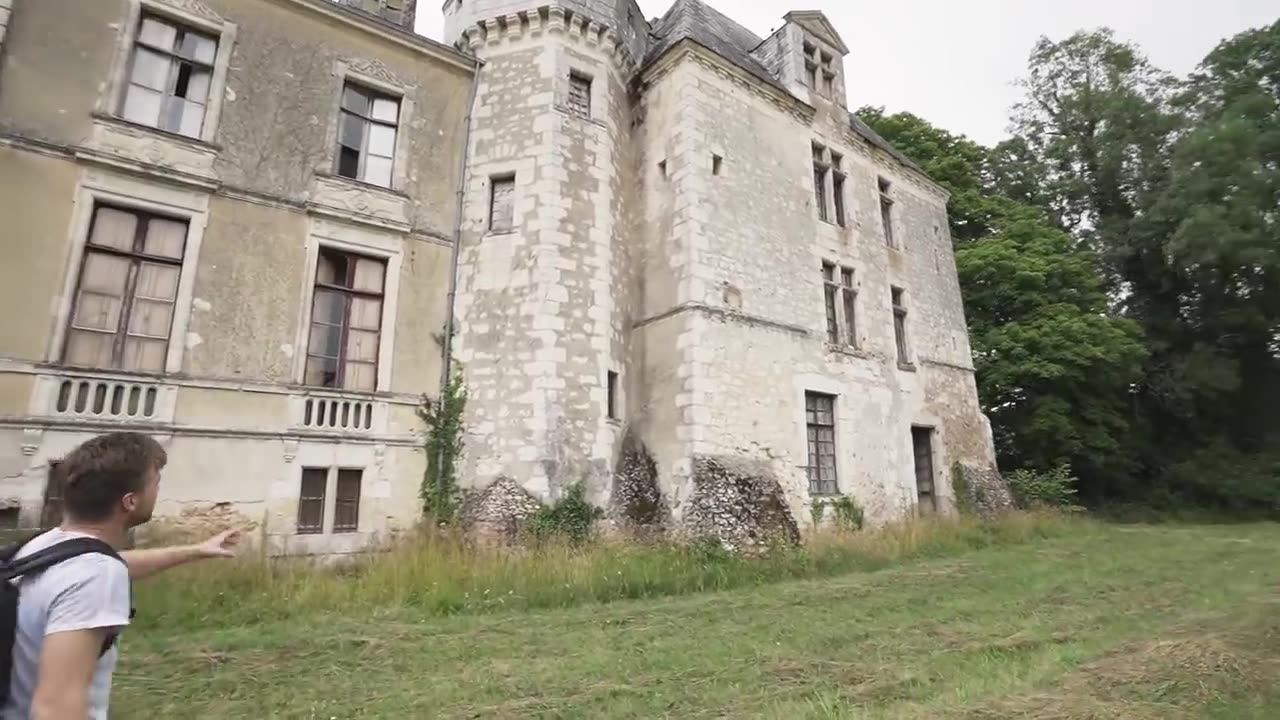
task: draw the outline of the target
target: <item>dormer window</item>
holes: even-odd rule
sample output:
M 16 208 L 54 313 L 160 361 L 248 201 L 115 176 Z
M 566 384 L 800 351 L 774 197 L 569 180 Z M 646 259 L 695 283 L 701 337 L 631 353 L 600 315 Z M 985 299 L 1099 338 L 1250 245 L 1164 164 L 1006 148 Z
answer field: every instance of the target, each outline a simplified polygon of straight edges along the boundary
M 803 46 L 805 58 L 805 71 L 806 85 L 812 89 L 818 90 L 818 51 L 816 46 L 806 41 Z

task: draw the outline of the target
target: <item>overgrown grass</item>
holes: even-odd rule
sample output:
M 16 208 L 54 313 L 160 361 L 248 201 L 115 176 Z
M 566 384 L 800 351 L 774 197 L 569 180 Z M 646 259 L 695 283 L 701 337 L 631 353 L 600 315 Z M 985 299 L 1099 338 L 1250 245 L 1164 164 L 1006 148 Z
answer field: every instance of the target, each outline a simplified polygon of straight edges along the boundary
M 602 543 L 580 547 L 550 543 L 519 551 L 470 547 L 448 531 L 430 530 L 396 548 L 351 565 L 324 568 L 304 561 L 271 561 L 256 556 L 182 569 L 140 585 L 135 592 L 139 625 L 145 628 L 180 628 L 242 625 L 329 613 L 368 615 L 406 608 L 439 615 L 507 609 L 558 608 L 588 603 L 679 595 L 876 569 L 904 560 L 949 556 L 970 550 L 1089 530 L 1086 521 L 1045 514 L 1019 514 L 991 523 L 963 520 L 910 523 L 874 531 L 821 534 L 803 547 L 780 547 L 755 557 L 732 555 L 704 542 L 691 545 Z
M 731 561 L 706 545 L 685 563 L 751 569 L 709 576 L 706 583 L 785 579 L 721 592 L 694 593 L 692 584 L 669 584 L 685 595 L 553 609 L 437 615 L 426 605 L 395 608 L 376 604 L 388 599 L 361 589 L 348 596 L 361 603 L 334 613 L 314 613 L 340 596 L 308 597 L 290 619 L 238 626 L 223 623 L 255 615 L 242 607 L 200 624 L 129 628 L 114 681 L 113 717 L 289 720 L 439 718 L 589 718 L 593 720 L 731 718 L 904 720 L 1033 718 L 1039 720 L 1273 720 L 1280 717 L 1280 571 L 1275 561 L 1280 525 L 1126 525 L 1020 519 L 994 527 L 899 528 L 882 534 L 816 541 L 800 570 L 779 570 L 781 560 Z M 578 587 L 618 588 L 589 578 L 603 569 L 586 560 L 619 547 L 572 555 L 580 570 L 553 569 L 555 554 L 524 558 L 546 566 L 544 579 L 567 579 Z M 784 576 L 843 567 L 885 569 L 795 580 Z M 500 558 L 485 558 L 467 582 L 492 579 Z M 216 591 L 216 581 L 190 577 L 192 594 Z M 594 597 L 584 592 L 542 599 L 565 605 Z M 324 576 L 298 575 L 287 590 L 306 580 L 329 583 Z M 260 587 L 238 602 L 261 605 Z M 148 588 L 134 593 L 146 604 Z

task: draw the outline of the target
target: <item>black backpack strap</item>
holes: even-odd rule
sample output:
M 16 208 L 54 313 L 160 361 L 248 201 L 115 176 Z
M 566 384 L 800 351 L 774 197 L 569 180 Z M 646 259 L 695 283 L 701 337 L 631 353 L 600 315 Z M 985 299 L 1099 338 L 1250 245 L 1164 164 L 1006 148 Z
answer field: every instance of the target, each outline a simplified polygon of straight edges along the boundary
M 55 544 L 24 557 L 7 563 L 0 572 L 0 579 L 11 580 L 16 577 L 37 574 L 66 560 L 85 554 L 96 553 L 106 555 L 124 563 L 118 552 L 106 542 L 93 538 L 73 538 Z

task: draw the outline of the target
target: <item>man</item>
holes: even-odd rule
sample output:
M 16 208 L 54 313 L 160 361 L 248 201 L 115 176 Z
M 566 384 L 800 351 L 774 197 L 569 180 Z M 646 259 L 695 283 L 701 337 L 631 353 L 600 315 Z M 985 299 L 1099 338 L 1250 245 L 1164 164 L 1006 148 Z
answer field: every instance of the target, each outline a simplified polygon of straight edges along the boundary
M 232 556 L 240 532 L 227 531 L 198 546 L 120 552 L 125 563 L 101 553 L 84 554 L 62 562 L 37 575 L 17 580 L 20 593 L 9 698 L 3 709 L 2 720 L 106 720 L 111 681 L 119 650 L 112 640 L 130 621 L 130 581 L 197 559 Z M 113 433 L 88 440 L 64 458 L 65 482 L 63 491 L 64 521 L 61 526 L 36 537 L 20 549 L 17 559 L 71 538 L 97 538 L 118 549 L 124 546 L 128 530 L 150 520 L 159 490 L 160 472 L 168 460 L 164 449 L 151 437 L 134 433 Z

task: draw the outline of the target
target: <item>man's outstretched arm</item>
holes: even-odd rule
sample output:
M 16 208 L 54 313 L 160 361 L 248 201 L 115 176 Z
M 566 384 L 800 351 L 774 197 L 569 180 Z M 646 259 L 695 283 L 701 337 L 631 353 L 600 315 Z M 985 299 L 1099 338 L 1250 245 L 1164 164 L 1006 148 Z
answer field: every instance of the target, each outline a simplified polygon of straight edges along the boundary
M 194 561 L 213 558 L 230 558 L 235 556 L 235 549 L 239 542 L 241 534 L 240 529 L 233 529 L 222 533 L 198 545 L 178 546 L 162 548 L 123 551 L 121 555 L 128 567 L 130 580 L 139 580 L 171 568 Z

